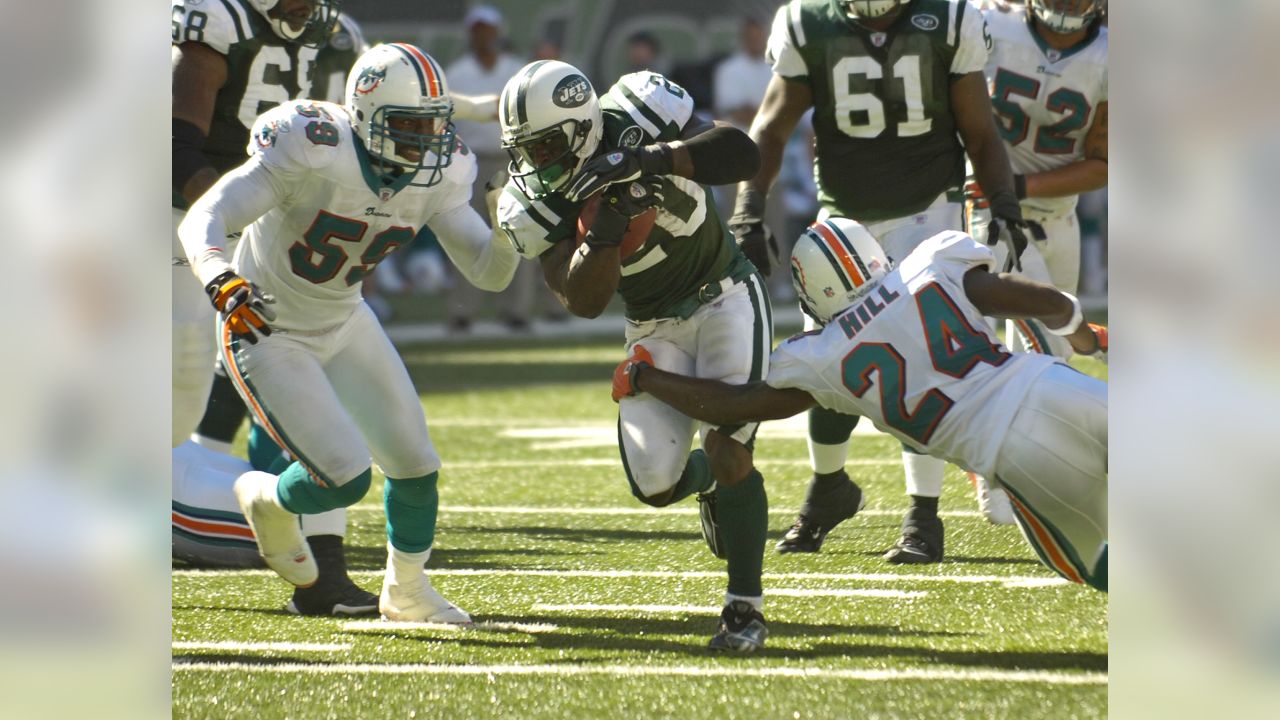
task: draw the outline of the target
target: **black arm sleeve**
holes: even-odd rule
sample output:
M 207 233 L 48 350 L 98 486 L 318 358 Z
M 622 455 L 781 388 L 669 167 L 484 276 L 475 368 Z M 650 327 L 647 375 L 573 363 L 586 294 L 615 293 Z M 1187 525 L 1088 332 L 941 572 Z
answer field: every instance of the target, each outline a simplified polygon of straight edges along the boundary
M 207 167 L 213 167 L 202 151 L 206 135 L 195 125 L 187 121 L 175 118 L 172 121 L 172 192 L 181 195 L 188 181 L 198 172 Z
M 745 132 L 731 126 L 719 125 L 682 142 L 689 153 L 694 169 L 691 179 L 702 184 L 717 185 L 733 183 L 751 179 L 759 170 L 761 157 L 757 146 Z

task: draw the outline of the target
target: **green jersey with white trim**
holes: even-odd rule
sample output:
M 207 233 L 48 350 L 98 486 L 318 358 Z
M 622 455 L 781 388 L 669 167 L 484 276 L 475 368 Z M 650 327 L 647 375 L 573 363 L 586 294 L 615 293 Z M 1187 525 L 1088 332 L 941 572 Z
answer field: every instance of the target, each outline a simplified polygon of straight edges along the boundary
M 951 78 L 984 70 L 988 43 L 983 16 L 965 0 L 910 0 L 886 32 L 874 32 L 849 19 L 837 0 L 793 0 L 779 9 L 772 27 L 767 54 L 775 73 L 812 89 L 816 151 L 815 175 L 820 205 L 829 213 L 868 222 L 897 218 L 923 211 L 944 191 L 959 187 L 964 178 L 964 157 L 950 103 Z
M 740 251 L 717 209 L 709 189 L 687 178 L 672 175 L 663 177 L 663 200 L 647 242 L 623 261 L 618 291 L 624 301 L 626 318 L 638 321 L 674 316 L 680 306 L 706 284 L 728 277 L 742 279 L 756 270 Z M 622 76 L 600 99 L 603 121 L 603 136 L 600 152 L 677 140 L 693 114 L 693 101 L 684 89 L 657 73 L 643 71 Z M 575 242 L 581 203 L 572 203 L 557 192 L 536 200 L 528 198 L 510 181 L 498 201 L 499 224 L 523 257 L 536 258 L 561 241 Z
M 304 98 L 311 85 L 318 50 L 286 42 L 274 33 L 264 17 L 245 0 L 171 0 L 173 45 L 194 42 L 206 45 L 224 57 L 227 63 L 227 80 L 217 94 L 210 130 L 202 150 L 218 172 L 223 173 L 242 164 L 247 158 L 245 150 L 250 138 L 250 130 L 259 115 L 290 100 Z

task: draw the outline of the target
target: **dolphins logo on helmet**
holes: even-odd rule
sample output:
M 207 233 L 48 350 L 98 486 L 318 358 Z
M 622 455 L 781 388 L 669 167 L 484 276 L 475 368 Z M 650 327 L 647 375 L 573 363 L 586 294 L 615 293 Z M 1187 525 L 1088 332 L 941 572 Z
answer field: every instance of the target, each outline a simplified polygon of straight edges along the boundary
M 354 92 L 363 95 L 373 91 L 386 77 L 386 65 L 369 65 L 362 69 L 359 74 L 355 85 Z

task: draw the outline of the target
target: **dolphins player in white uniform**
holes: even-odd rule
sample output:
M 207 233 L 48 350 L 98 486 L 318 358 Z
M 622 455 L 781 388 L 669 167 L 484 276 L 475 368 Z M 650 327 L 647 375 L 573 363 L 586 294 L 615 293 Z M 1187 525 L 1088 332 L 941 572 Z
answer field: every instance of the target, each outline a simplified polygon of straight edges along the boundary
M 991 250 L 963 232 L 944 231 L 923 242 L 895 268 L 866 228 L 851 220 L 836 217 L 816 224 L 797 241 L 791 259 L 793 279 L 805 310 L 824 324 L 824 329 L 795 336 L 773 351 L 767 380 L 740 386 L 662 371 L 639 349 L 615 371 L 615 396 L 646 392 L 692 417 L 715 424 L 789 418 L 816 405 L 871 418 L 876 426 L 915 448 L 997 480 L 1008 492 L 1023 532 L 1040 558 L 1062 577 L 1103 590 L 1107 588 L 1107 384 L 1072 369 L 1052 355 L 1007 352 L 983 320 L 983 315 L 1036 319 L 1083 354 L 1098 352 L 1098 339 L 1073 296 L 1022 277 L 991 272 L 998 266 Z
M 1000 133 L 1008 151 L 1024 218 L 1043 227 L 1043 233 L 1034 233 L 1030 256 L 1022 256 L 1025 274 L 1070 293 L 1077 292 L 1080 263 L 1080 230 L 1076 214 L 1078 195 L 1105 187 L 1108 175 L 1108 30 L 1101 21 L 1106 5 L 1100 0 L 1030 0 L 1027 6 L 988 1 L 985 13 L 993 44 L 985 70 Z M 1066 359 L 1072 353 L 1069 343 L 1050 334 L 1035 320 L 1009 320 L 1006 335 L 1013 349 L 1050 353 Z M 979 209 L 985 207 L 980 188 L 970 185 L 970 194 Z M 981 225 L 986 218 L 979 214 L 972 225 Z
M 435 61 L 413 45 L 380 45 L 361 55 L 346 82 L 347 105 L 305 101 L 289 103 L 262 115 L 253 126 L 250 160 L 228 173 L 194 205 L 178 231 L 188 258 L 217 311 L 220 354 L 238 390 L 262 427 L 295 459 L 279 476 L 254 470 L 238 477 L 234 490 L 267 566 L 298 587 L 316 582 L 317 566 L 299 529 L 298 516 L 351 505 L 362 498 L 371 484 L 371 455 L 384 472 L 389 558 L 378 609 L 391 620 L 470 623 L 470 617 L 436 593 L 423 571 L 433 542 L 438 505 L 437 478 L 441 463 L 429 436 L 420 401 L 403 363 L 360 294 L 360 282 L 383 259 L 428 223 L 463 274 L 479 288 L 496 292 L 509 284 L 519 258 L 504 237 L 497 237 L 468 203 L 476 170 L 473 155 L 454 137 L 446 79 Z M 229 228 L 247 227 L 230 263 L 221 247 Z

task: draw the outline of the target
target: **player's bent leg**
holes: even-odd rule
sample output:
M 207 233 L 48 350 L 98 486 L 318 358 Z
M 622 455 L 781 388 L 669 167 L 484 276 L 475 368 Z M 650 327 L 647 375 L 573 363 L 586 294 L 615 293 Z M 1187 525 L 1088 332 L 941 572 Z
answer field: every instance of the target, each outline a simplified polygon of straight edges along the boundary
M 944 525 L 938 514 L 938 506 L 945 470 L 945 461 L 918 453 L 904 445 L 902 454 L 907 490 L 912 503 L 903 519 L 901 537 L 885 554 L 885 560 L 893 564 L 924 564 L 940 562 L 944 556 Z
M 1061 577 L 1105 591 L 1107 587 L 1107 451 L 1106 384 L 1063 366 L 1054 366 L 1040 376 L 1024 401 L 997 458 L 996 476 L 1008 491 L 1022 531 L 1040 559 Z
M 715 483 L 706 456 L 701 450 L 689 452 L 694 430 L 694 420 L 647 394 L 620 399 L 618 419 L 618 447 L 625 475 L 633 495 L 643 503 L 657 507 L 669 505 L 693 494 L 709 491 Z M 654 357 L 655 364 L 664 370 L 689 375 L 694 374 L 693 358 L 671 342 L 651 336 L 644 339 L 644 345 Z

